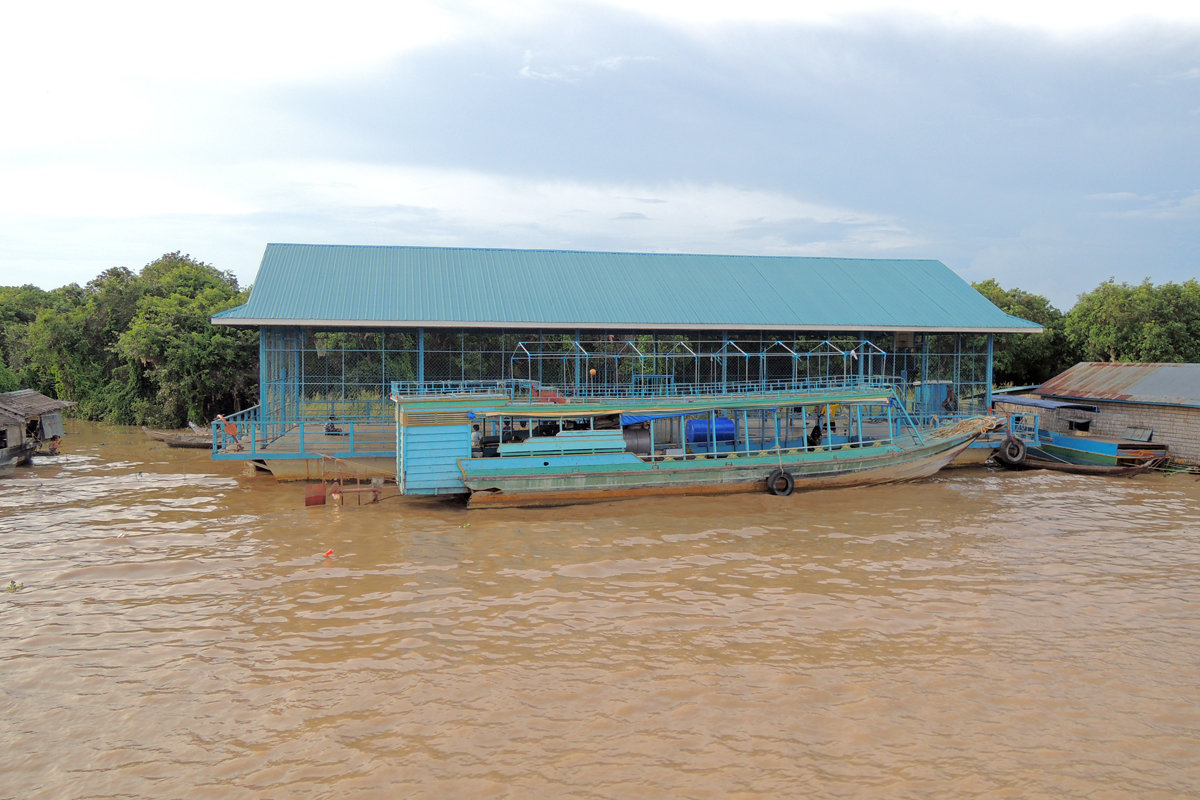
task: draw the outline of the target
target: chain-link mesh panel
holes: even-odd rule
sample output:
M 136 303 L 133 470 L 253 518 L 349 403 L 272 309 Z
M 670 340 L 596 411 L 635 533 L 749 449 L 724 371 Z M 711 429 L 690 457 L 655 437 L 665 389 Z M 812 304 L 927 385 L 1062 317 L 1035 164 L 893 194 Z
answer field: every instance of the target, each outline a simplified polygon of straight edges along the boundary
M 309 419 L 330 415 L 371 417 L 391 414 L 387 396 L 393 381 L 423 391 L 473 383 L 516 381 L 560 388 L 569 393 L 605 393 L 617 386 L 634 393 L 661 394 L 678 392 L 746 390 L 857 382 L 895 385 L 911 407 L 937 414 L 951 394 L 960 412 L 981 410 L 988 384 L 985 336 L 917 335 L 900 347 L 890 334 L 864 339 L 846 335 L 780 334 L 769 332 L 732 332 L 727 335 L 687 332 L 589 331 L 569 333 L 535 331 L 426 330 L 423 339 L 418 329 L 338 331 L 290 328 L 264 328 L 261 372 L 264 412 L 276 419 Z

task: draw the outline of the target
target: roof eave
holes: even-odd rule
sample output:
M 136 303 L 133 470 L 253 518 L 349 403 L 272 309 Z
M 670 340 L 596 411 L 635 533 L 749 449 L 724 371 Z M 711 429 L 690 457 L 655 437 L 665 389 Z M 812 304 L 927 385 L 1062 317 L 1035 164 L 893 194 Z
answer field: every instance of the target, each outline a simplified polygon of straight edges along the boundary
M 389 320 L 331 319 L 224 318 L 214 316 L 209 320 L 215 325 L 255 327 L 260 326 L 312 327 L 391 327 L 533 329 L 560 329 L 564 330 L 593 329 L 698 330 L 762 330 L 785 331 L 805 330 L 809 331 L 888 332 L 1007 334 L 1039 334 L 1044 332 L 1044 327 L 970 327 L 909 325 L 785 324 L 766 325 L 747 323 L 698 324 L 686 322 L 653 323 L 622 321 L 599 323 L 593 321 L 576 322 L 457 320 Z

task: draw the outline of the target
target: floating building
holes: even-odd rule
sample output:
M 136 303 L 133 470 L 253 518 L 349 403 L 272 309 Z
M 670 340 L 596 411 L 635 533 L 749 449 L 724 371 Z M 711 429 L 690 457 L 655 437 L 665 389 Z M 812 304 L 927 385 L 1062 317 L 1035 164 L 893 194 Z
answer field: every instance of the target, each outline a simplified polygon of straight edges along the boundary
M 57 450 L 57 442 L 63 435 L 62 410 L 75 404 L 51 398 L 32 390 L 26 389 L 0 394 L 0 474 L 10 471 L 13 467 L 30 463 L 33 455 L 43 446 L 53 450 Z
M 1085 433 L 1092 437 L 1167 445 L 1173 459 L 1200 465 L 1200 363 L 1134 363 L 1084 362 L 1076 365 L 1042 384 L 1036 391 L 1037 396 L 1069 406 L 1069 410 L 1042 415 L 1041 427 L 1056 433 Z
M 404 444 L 395 397 L 448 397 L 486 391 L 552 397 L 627 394 L 652 396 L 759 391 L 865 378 L 891 386 L 917 424 L 989 407 L 995 335 L 1042 332 L 1041 326 L 1003 313 L 942 263 L 933 260 L 863 259 L 374 246 L 269 244 L 246 304 L 213 316 L 212 323 L 260 330 L 260 405 L 214 422 L 214 458 L 247 460 L 283 479 L 321 478 L 336 464 L 365 476 L 396 479 Z

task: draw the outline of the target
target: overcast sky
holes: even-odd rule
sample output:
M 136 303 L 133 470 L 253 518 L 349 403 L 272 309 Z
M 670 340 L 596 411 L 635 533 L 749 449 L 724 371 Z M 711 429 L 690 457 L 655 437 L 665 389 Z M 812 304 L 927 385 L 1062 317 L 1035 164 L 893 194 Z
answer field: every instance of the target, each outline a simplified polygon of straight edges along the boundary
M 85 283 L 112 265 L 137 269 L 176 249 L 252 282 L 267 242 L 380 244 L 939 259 L 970 282 L 990 278 L 1046 296 L 1063 311 L 1103 280 L 1177 282 L 1196 277 L 1200 246 L 1200 2 L 1010 2 L 981 13 L 965 2 L 838 1 L 839 12 L 797 11 L 804 3 L 613 0 L 609 2 L 288 2 L 128 3 L 24 3 L 6 8 L 0 65 L 0 285 Z

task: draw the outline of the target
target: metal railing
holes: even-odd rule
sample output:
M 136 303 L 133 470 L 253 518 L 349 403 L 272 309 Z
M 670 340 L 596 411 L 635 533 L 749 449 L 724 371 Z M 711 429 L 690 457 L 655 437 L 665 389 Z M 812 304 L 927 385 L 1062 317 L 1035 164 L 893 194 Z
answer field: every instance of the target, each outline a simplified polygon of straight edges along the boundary
M 324 456 L 349 457 L 394 457 L 396 441 L 394 406 L 390 403 L 371 403 L 371 409 L 352 414 L 336 408 L 334 413 L 284 418 L 273 416 L 260 405 L 212 422 L 214 458 L 239 459 L 272 458 L 276 459 L 319 458 Z

